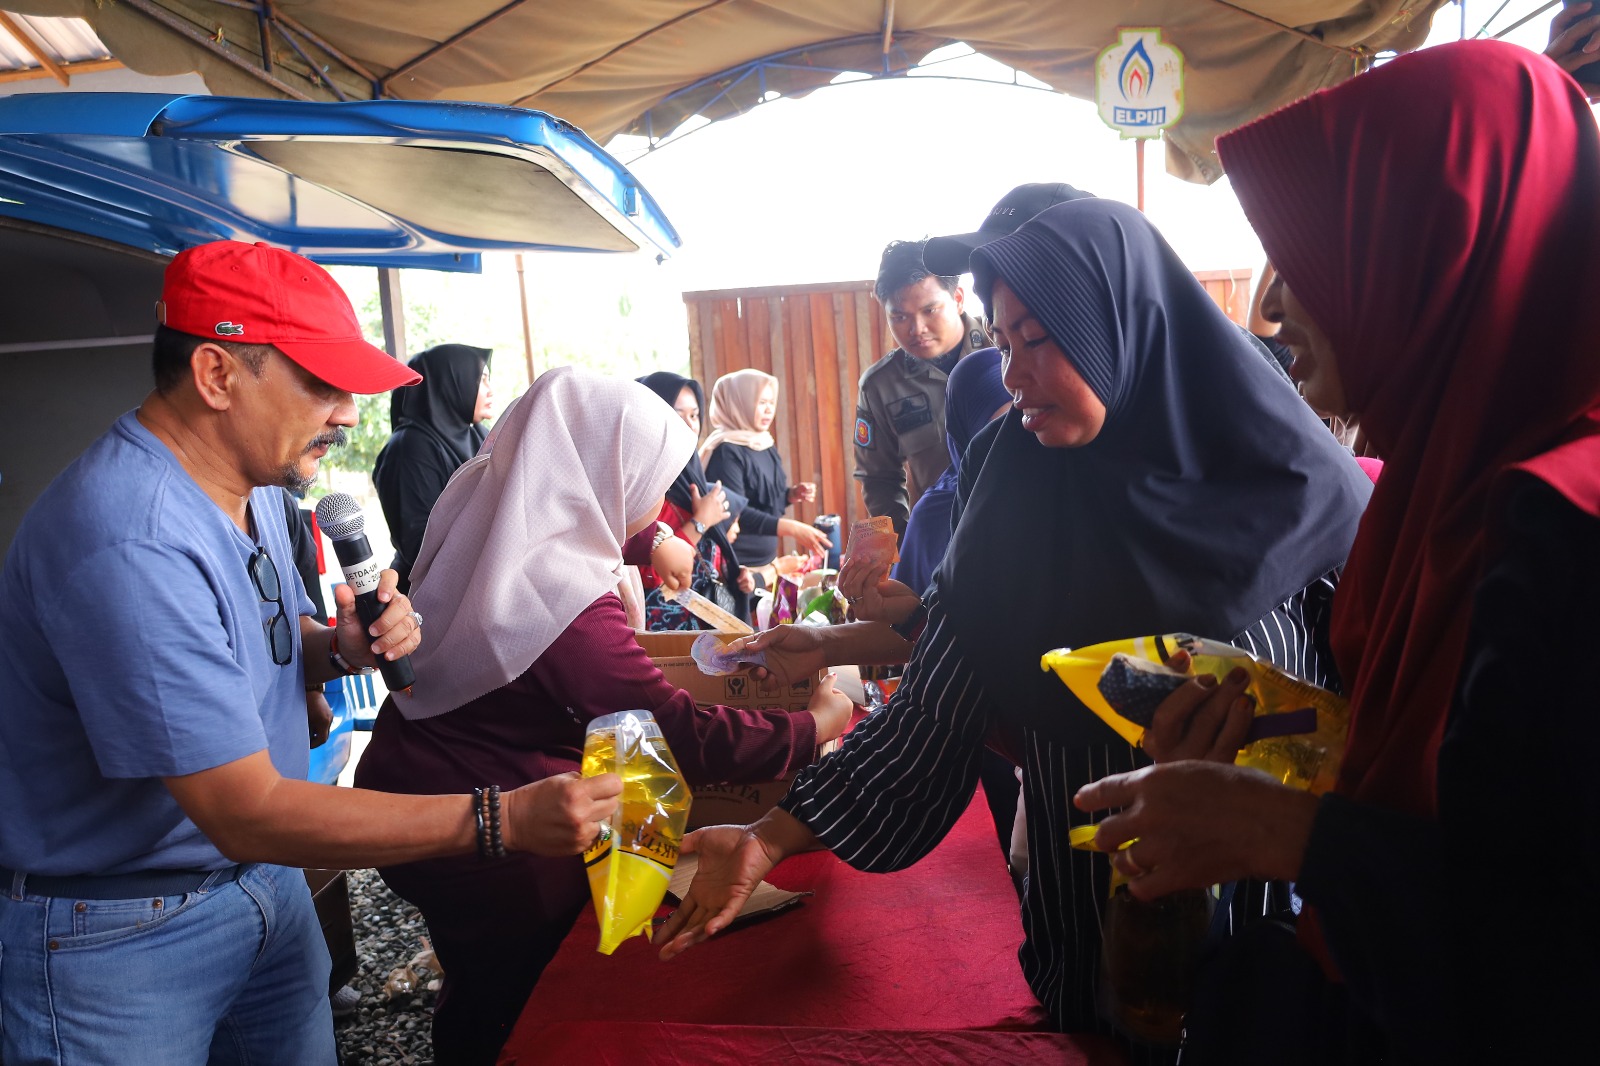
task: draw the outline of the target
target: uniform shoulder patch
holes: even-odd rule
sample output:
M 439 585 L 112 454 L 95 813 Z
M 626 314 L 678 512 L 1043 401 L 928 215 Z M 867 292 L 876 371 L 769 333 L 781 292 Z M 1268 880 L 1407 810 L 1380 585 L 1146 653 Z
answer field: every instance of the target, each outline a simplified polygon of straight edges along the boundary
M 866 419 L 858 417 L 855 423 L 855 444 L 861 447 L 870 447 L 872 443 L 872 427 Z

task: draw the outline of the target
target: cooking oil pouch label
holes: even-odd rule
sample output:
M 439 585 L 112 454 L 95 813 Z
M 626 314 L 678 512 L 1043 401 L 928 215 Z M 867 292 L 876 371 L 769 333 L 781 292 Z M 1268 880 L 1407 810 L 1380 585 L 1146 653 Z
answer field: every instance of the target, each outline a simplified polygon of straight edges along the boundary
M 1140 744 L 1158 706 L 1170 693 L 1196 675 L 1209 674 L 1221 680 L 1239 666 L 1249 674 L 1247 692 L 1256 700 L 1256 716 L 1235 763 L 1262 770 L 1283 783 L 1319 794 L 1331 789 L 1336 779 L 1348 729 L 1348 704 L 1343 698 L 1231 645 L 1182 633 L 1112 641 L 1074 650 L 1060 648 L 1043 655 L 1040 668 L 1055 672 L 1081 702 L 1132 744 Z M 1167 664 L 1179 649 L 1191 655 L 1191 674 L 1180 673 Z
M 618 810 L 583 856 L 600 929 L 599 952 L 610 955 L 622 941 L 642 933 L 648 940 L 651 921 L 663 901 L 678 856 L 688 817 L 691 794 L 652 714 L 643 710 L 620 712 L 595 719 L 588 725 L 581 773 L 587 777 L 610 772 L 621 776 L 623 789 Z

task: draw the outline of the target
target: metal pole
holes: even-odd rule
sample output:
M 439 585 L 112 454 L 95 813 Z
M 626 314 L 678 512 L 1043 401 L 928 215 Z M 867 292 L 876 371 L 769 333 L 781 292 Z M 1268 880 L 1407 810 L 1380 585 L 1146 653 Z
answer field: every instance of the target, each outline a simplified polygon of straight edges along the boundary
M 1140 212 L 1145 212 L 1145 154 L 1146 138 L 1136 138 L 1137 203 L 1137 207 Z
M 374 99 L 383 95 L 379 77 L 372 72 L 286 14 L 274 11 L 274 20 L 294 31 L 362 77 L 370 83 Z
M 261 69 L 199 29 L 194 24 L 171 13 L 150 0 L 120 0 L 124 5 L 157 22 L 196 45 L 288 97 L 309 102 L 313 98 Z
M 274 73 L 274 62 L 272 57 L 269 0 L 261 0 L 256 8 L 261 56 L 264 71 L 269 74 Z
M 384 337 L 384 346 L 391 356 L 402 362 L 407 360 L 403 296 L 399 270 L 395 268 L 378 268 L 378 288 Z
M 517 275 L 522 319 L 526 366 L 529 386 L 535 381 L 536 374 L 534 364 L 531 335 L 531 326 L 524 272 L 523 253 L 515 253 L 515 266 Z

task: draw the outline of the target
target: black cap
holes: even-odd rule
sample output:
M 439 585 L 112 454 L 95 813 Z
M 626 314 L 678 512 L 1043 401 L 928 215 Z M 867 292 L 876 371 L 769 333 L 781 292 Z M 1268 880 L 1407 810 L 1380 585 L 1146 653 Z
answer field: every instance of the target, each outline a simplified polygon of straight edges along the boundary
M 976 232 L 929 238 L 923 250 L 923 266 L 933 274 L 948 277 L 958 276 L 968 271 L 971 252 L 981 246 L 1013 232 L 1025 222 L 1046 209 L 1064 202 L 1094 196 L 1064 183 L 1031 183 L 1018 186 L 1001 198 Z

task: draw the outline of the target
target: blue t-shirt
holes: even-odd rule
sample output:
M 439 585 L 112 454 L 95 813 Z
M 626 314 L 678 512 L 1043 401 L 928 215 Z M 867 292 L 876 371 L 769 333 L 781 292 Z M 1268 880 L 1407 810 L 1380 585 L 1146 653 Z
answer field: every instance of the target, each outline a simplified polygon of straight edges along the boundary
M 129 412 L 51 484 L 24 518 L 0 571 L 0 865 L 43 875 L 110 874 L 151 869 L 217 869 L 230 864 L 185 815 L 159 778 L 194 774 L 266 749 L 283 777 L 305 778 L 308 764 L 307 725 L 298 615 L 314 613 L 298 578 L 277 489 L 255 489 L 248 503 L 255 540 L 241 532 L 203 492 L 170 451 Z M 295 650 L 288 666 L 274 665 L 265 626 L 277 607 L 260 599 L 246 566 L 257 548 L 264 548 L 278 571 Z

